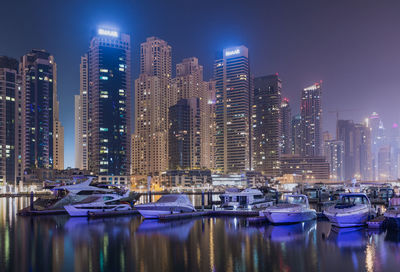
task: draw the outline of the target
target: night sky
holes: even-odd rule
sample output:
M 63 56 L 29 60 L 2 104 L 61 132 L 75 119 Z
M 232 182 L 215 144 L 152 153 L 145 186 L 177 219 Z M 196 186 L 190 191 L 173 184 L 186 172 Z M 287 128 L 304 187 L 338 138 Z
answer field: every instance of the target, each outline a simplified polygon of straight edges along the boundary
M 63 1 L 47 0 L 30 1 L 14 0 L 1 2 L 0 31 L 0 54 L 18 58 L 33 48 L 45 49 L 55 56 L 58 67 L 58 92 L 60 103 L 60 117 L 65 129 L 65 166 L 74 166 L 74 95 L 79 93 L 79 70 L 80 56 L 87 51 L 92 31 L 99 25 L 109 25 L 130 34 L 132 39 L 133 79 L 137 78 L 139 70 L 139 46 L 148 36 L 157 36 L 167 41 L 172 46 L 173 67 L 185 57 L 197 56 L 205 71 L 205 79 L 212 77 L 212 65 L 216 53 L 223 48 L 243 44 L 249 48 L 252 73 L 256 76 L 278 73 L 283 81 L 283 95 L 289 98 L 294 113 L 298 112 L 301 89 L 319 80 L 323 80 L 323 128 L 334 133 L 336 116 L 331 110 L 344 110 L 339 117 L 361 121 L 373 111 L 379 112 L 387 128 L 400 121 L 398 104 L 400 99 L 400 0 L 335 0 L 295 1 L 291 0 L 261 1 L 209 0 L 193 1 L 189 0 L 95 1 Z

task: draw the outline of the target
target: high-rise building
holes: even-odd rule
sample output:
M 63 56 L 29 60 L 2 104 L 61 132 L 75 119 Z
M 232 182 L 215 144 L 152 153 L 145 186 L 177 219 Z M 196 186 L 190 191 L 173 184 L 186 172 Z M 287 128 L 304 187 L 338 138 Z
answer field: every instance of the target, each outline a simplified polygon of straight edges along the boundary
M 344 142 L 342 141 L 332 140 L 328 140 L 324 142 L 324 153 L 327 160 L 330 166 L 330 178 L 331 180 L 340 181 L 344 181 Z
M 176 64 L 176 77 L 172 81 L 172 102 L 178 101 L 181 99 L 189 99 L 195 97 L 199 98 L 200 102 L 200 128 L 200 153 L 201 155 L 200 168 L 214 169 L 215 167 L 214 149 L 215 143 L 214 137 L 215 137 L 214 111 L 215 107 L 215 84 L 213 81 L 207 82 L 203 81 L 203 66 L 199 65 L 197 57 L 185 58 L 181 63 Z
M 354 122 L 350 120 L 337 120 L 337 139 L 344 142 L 344 170 L 345 168 L 344 180 L 350 180 L 354 178 L 361 180 L 372 180 L 372 166 L 371 143 L 371 132 L 370 128 L 363 124 L 354 124 Z
M 8 183 L 15 185 L 22 181 L 23 175 L 22 148 L 23 127 L 22 124 L 22 96 L 21 79 L 18 72 L 18 61 L 14 59 L 4 56 L 0 56 L 0 141 L 0 184 L 2 185 Z
M 169 108 L 169 118 L 170 122 L 168 142 L 169 146 L 169 170 L 181 170 L 185 169 L 189 170 L 201 168 L 201 124 L 200 103 L 200 99 L 196 97 L 191 97 L 193 98 L 179 100 L 177 104 Z
M 214 68 L 214 77 L 216 84 L 216 104 L 215 108 L 216 114 L 216 167 L 218 171 L 225 173 L 236 173 L 249 170 L 251 166 L 250 151 L 250 96 L 251 82 L 248 53 L 248 49 L 244 46 L 229 48 L 223 50 L 223 55 L 215 61 Z
M 88 95 L 89 91 L 88 88 L 89 84 L 88 79 L 88 55 L 86 54 L 81 57 L 80 70 L 80 94 L 75 96 L 75 167 L 79 169 L 88 170 L 88 137 L 89 133 L 88 128 L 89 115 L 88 110 L 89 105 L 88 102 Z
M 150 175 L 157 176 L 168 169 L 168 108 L 174 104 L 176 97 L 172 95 L 171 88 L 171 48 L 167 42 L 155 37 L 151 37 L 141 44 L 140 69 L 141 73 L 135 83 L 135 132 L 132 136 L 132 164 L 131 173 L 135 175 Z
M 280 159 L 282 134 L 281 133 L 281 91 L 282 85 L 281 81 L 277 75 L 272 75 L 268 76 L 258 77 L 254 79 L 253 116 L 257 122 L 253 122 L 253 137 L 254 141 L 253 146 L 253 150 L 254 170 L 262 172 L 266 175 L 274 177 L 280 175 Z
M 292 123 L 291 109 L 288 98 L 284 98 L 282 99 L 281 108 L 281 142 L 281 153 L 284 154 L 292 154 L 292 128 L 291 121 Z
M 296 175 L 300 176 L 304 180 L 328 180 L 330 177 L 330 169 L 329 164 L 323 156 L 303 156 L 294 154 L 296 155 L 281 155 L 281 171 L 283 175 Z
M 311 86 L 303 89 L 301 99 L 301 151 L 302 155 L 307 156 L 318 156 L 322 154 L 322 108 L 321 101 L 322 89 L 320 83 L 316 83 Z
M 88 54 L 87 65 L 87 78 L 88 94 L 88 166 L 90 171 L 95 174 L 103 176 L 126 176 L 130 174 L 130 112 L 131 90 L 131 58 L 130 37 L 128 34 L 120 33 L 114 30 L 99 28 L 91 40 Z M 84 62 L 81 58 L 81 79 L 84 79 L 82 72 Z M 85 90 L 81 83 L 81 91 L 84 92 Z
M 386 144 L 385 140 L 385 131 L 382 120 L 381 119 L 378 113 L 374 112 L 369 116 L 368 121 L 368 125 L 371 129 L 371 140 L 372 142 L 371 146 L 373 169 L 373 178 L 374 180 L 378 180 L 380 179 L 379 175 L 378 166 L 378 155 L 380 148 L 384 146 Z
M 22 80 L 23 98 L 23 121 L 24 127 L 23 152 L 23 162 L 25 169 L 42 168 L 63 168 L 63 137 L 63 133 L 58 116 L 57 88 L 56 69 L 56 64 L 53 56 L 44 50 L 33 50 L 22 57 L 20 65 L 20 72 Z M 58 135 L 59 139 L 54 139 Z
M 391 159 L 392 161 L 391 154 L 391 150 L 390 146 L 386 145 L 388 146 L 383 146 L 379 148 L 378 155 L 378 171 L 379 175 L 378 180 L 380 181 L 384 181 L 393 180 L 393 178 L 391 175 L 391 166 L 392 168 Z
M 292 138 L 291 145 L 292 147 L 291 154 L 295 154 L 300 155 L 301 153 L 301 115 L 299 114 L 292 116 L 291 125 Z

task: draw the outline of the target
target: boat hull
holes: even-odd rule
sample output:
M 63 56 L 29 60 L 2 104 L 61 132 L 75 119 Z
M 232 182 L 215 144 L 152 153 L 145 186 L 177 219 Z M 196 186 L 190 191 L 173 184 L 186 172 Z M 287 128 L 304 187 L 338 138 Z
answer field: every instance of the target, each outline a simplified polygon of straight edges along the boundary
M 392 230 L 400 231 L 400 214 L 389 214 L 385 213 L 385 217 L 387 224 L 387 228 L 388 228 Z
M 268 211 L 264 211 L 264 216 L 266 216 L 269 221 L 274 224 L 289 224 L 303 222 L 313 220 L 315 220 L 317 216 L 315 211 L 288 212 Z
M 146 219 L 157 219 L 162 215 L 174 214 L 179 213 L 176 211 L 172 211 L 172 212 L 168 210 L 142 210 L 138 209 L 139 213 Z
M 351 227 L 364 226 L 368 220 L 370 215 L 369 211 L 361 211 L 357 213 L 356 212 L 348 213 L 326 212 L 324 212 L 325 215 L 329 220 L 333 226 L 340 227 Z
M 89 213 L 103 212 L 107 211 L 108 212 L 119 211 L 123 211 L 132 210 L 130 209 L 132 208 L 127 205 L 121 205 L 114 207 L 105 209 L 97 208 L 76 208 L 76 207 L 72 205 L 69 205 L 64 207 L 65 209 L 71 217 L 85 217 L 89 216 Z

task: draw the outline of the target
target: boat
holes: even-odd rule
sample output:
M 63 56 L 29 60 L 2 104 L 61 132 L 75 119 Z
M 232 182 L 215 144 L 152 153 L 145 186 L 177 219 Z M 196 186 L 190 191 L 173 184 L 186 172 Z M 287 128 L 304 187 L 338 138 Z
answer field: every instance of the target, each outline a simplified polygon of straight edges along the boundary
M 315 186 L 313 187 L 309 187 L 304 189 L 304 195 L 306 195 L 310 203 L 315 203 L 327 201 L 329 200 L 329 193 L 324 186 Z
M 135 207 L 139 212 L 145 219 L 157 219 L 161 215 L 180 213 L 195 212 L 196 210 L 187 195 L 181 194 L 172 194 L 168 195 L 163 195 L 157 202 L 144 204 L 135 205 Z
M 108 194 L 93 195 L 75 204 L 71 205 L 67 205 L 64 207 L 68 214 L 73 217 L 82 216 L 89 216 L 91 213 L 112 212 L 128 211 L 132 210 L 133 203 L 135 202 L 134 198 L 128 191 L 124 195 L 114 194 L 106 193 Z
M 327 217 L 333 226 L 340 227 L 353 227 L 362 226 L 366 224 L 367 220 L 374 217 L 374 212 L 371 206 L 371 202 L 365 193 L 346 193 L 345 194 L 341 194 L 339 200 L 336 204 L 329 207 L 322 213 Z
M 284 195 L 285 201 L 284 203 L 279 203 L 271 207 L 266 208 L 264 211 L 260 212 L 261 215 L 266 216 L 269 221 L 274 224 L 286 224 L 303 222 L 316 219 L 317 218 L 315 209 L 310 209 L 308 199 L 306 195 L 298 194 Z
M 273 200 L 269 197 L 264 195 L 260 190 L 248 188 L 242 191 L 227 191 L 219 196 L 221 200 L 221 208 L 228 209 L 261 209 L 273 205 Z
M 387 227 L 392 230 L 400 230 L 400 197 L 396 196 L 391 199 L 389 203 L 389 207 L 388 208 L 384 214 L 387 224 Z

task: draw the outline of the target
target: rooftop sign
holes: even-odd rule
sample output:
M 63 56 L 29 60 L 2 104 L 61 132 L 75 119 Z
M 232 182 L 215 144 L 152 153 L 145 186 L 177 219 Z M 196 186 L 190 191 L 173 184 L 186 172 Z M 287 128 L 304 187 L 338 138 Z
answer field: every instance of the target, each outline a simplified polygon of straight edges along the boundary
M 119 33 L 117 31 L 104 29 L 103 28 L 99 28 L 98 30 L 98 34 L 101 35 L 113 37 L 118 37 L 119 35 Z

